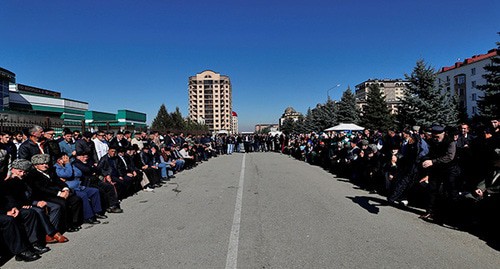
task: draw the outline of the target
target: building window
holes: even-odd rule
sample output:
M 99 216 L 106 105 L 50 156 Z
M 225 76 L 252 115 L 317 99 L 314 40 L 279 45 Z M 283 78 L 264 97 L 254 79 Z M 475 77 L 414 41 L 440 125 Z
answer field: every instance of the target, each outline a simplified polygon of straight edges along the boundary
M 476 81 L 472 81 L 471 84 L 472 88 L 476 88 Z
M 201 84 L 200 86 L 199 84 L 198 88 L 202 88 Z
M 477 108 L 478 107 L 474 106 L 472 108 L 472 113 L 473 115 L 477 115 Z
M 476 93 L 473 93 L 471 97 L 472 99 L 472 101 L 476 101 L 477 97 Z
M 449 76 L 446 76 L 446 81 L 449 82 L 450 82 L 450 80 Z
M 457 79 L 457 84 L 464 84 L 465 82 L 465 76 L 458 76 Z
M 471 70 L 471 74 L 472 76 L 476 74 L 476 68 L 472 68 Z

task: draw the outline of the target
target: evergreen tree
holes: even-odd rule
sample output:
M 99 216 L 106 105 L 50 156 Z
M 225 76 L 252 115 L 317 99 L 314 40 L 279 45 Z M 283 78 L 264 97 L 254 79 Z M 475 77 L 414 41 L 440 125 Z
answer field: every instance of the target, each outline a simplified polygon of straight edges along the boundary
M 453 125 L 457 123 L 457 117 L 458 113 L 456 103 L 449 92 L 443 90 L 439 87 L 435 87 L 435 83 L 436 77 L 434 68 L 427 66 L 423 60 L 419 60 L 410 75 L 405 74 L 406 79 L 410 82 L 404 90 L 404 96 L 401 101 L 402 103 L 399 109 L 398 124 L 402 127 L 410 125 L 429 126 L 435 123 L 449 125 Z
M 378 84 L 373 84 L 369 86 L 369 90 L 367 94 L 366 106 L 364 107 L 364 111 L 362 119 L 362 123 L 364 127 L 370 129 L 374 130 L 375 129 L 386 130 L 394 125 L 394 121 L 381 90 L 380 89 Z
M 337 117 L 336 106 L 334 101 L 329 98 L 328 99 L 324 106 L 324 109 L 327 119 L 325 120 L 326 124 L 325 129 L 335 126 L 338 122 Z
M 484 92 L 484 96 L 480 97 L 481 98 L 477 101 L 479 110 L 481 116 L 487 120 L 500 118 L 500 110 L 499 106 L 500 102 L 500 59 L 499 55 L 500 47 L 500 42 L 497 42 L 497 51 L 496 49 L 497 56 L 491 59 L 491 63 L 483 68 L 488 72 L 482 76 L 488 81 L 485 85 L 481 85 L 476 87 Z
M 188 131 L 195 131 L 208 132 L 209 130 L 208 126 L 204 124 L 201 124 L 188 118 L 185 122 L 185 130 Z
M 170 114 L 170 116 L 172 124 L 171 128 L 175 129 L 176 130 L 183 130 L 185 127 L 185 122 L 180 111 L 179 107 L 176 107 L 176 110 Z
M 304 119 L 303 130 L 304 131 L 300 133 L 308 133 L 312 131 L 314 127 L 314 117 L 311 108 L 308 108 L 306 115 Z
M 340 123 L 352 123 L 356 124 L 360 121 L 358 108 L 356 106 L 356 102 L 355 97 L 349 86 L 344 92 L 340 100 L 337 105 L 337 121 Z
M 156 117 L 155 118 L 152 122 L 151 127 L 153 130 L 164 131 L 171 128 L 172 124 L 171 118 L 164 104 L 163 103 L 160 107 Z
M 323 126 L 325 125 L 325 120 L 326 118 L 324 114 L 323 107 L 321 104 L 317 104 L 317 106 L 311 111 L 312 115 L 312 120 L 313 124 L 312 129 L 311 131 L 316 132 L 323 130 Z
M 304 133 L 306 132 L 305 125 L 305 120 L 304 116 L 300 115 L 297 121 L 295 122 L 294 127 L 294 132 L 299 134 Z
M 281 131 L 287 135 L 292 134 L 294 131 L 294 120 L 291 118 L 286 118 L 283 122 L 282 126 L 281 127 Z

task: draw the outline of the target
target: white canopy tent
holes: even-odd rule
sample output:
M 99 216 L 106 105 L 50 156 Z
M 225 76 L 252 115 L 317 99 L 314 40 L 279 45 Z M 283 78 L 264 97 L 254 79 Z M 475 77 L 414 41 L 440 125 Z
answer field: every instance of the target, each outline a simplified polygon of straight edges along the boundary
M 359 131 L 364 130 L 364 128 L 355 124 L 351 123 L 341 123 L 341 124 L 331 127 L 325 130 L 326 131 Z

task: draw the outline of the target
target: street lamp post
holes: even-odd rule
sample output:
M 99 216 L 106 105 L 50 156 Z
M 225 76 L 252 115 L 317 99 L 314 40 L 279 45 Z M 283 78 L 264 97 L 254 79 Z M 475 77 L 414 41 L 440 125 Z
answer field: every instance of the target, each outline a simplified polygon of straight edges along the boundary
M 337 88 L 341 86 L 341 84 L 337 84 L 336 86 L 332 87 L 327 90 L 327 101 L 331 99 L 330 98 L 329 94 L 330 90 Z

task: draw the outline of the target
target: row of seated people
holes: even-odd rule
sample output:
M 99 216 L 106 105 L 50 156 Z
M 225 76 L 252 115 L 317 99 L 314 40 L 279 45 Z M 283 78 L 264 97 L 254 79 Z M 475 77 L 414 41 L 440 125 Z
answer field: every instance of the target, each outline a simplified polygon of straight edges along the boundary
M 200 159 L 196 148 L 187 144 L 183 145 L 162 145 L 161 149 L 156 145 L 151 145 L 144 143 L 141 149 L 135 145 L 124 147 L 109 146 L 106 154 L 96 162 L 92 161 L 93 152 L 80 151 L 70 156 L 62 152 L 55 154 L 40 153 L 32 155 L 30 160 L 19 158 L 9 162 L 4 181 L 0 185 L 0 251 L 0 256 L 15 255 L 16 260 L 31 261 L 39 259 L 40 255 L 50 250 L 45 244 L 67 242 L 66 232 L 78 232 L 84 223 L 91 225 L 100 223 L 99 219 L 107 219 L 106 213 L 123 213 L 120 205 L 122 200 L 142 190 L 150 192 L 163 185 L 183 169 L 192 169 Z M 8 154 L 0 154 L 6 159 L 10 159 Z

